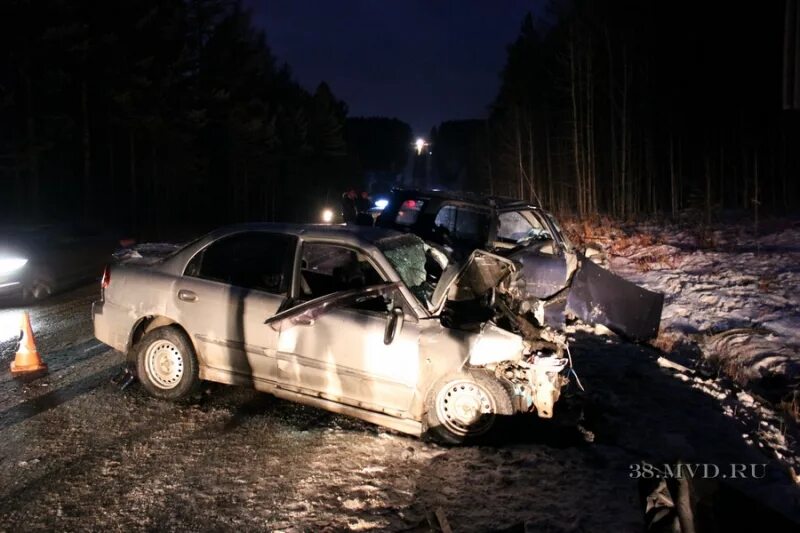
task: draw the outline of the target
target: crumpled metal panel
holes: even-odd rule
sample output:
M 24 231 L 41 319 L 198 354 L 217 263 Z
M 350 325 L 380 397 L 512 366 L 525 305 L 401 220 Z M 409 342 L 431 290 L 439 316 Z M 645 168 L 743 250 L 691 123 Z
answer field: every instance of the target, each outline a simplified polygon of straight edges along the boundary
M 604 325 L 616 333 L 633 340 L 643 341 L 656 337 L 658 333 L 664 298 L 663 294 L 650 291 L 640 287 L 602 268 L 581 256 L 581 265 L 574 276 L 567 300 L 566 311 L 587 323 Z
M 540 253 L 537 246 L 520 249 L 509 257 L 521 264 L 521 270 L 526 282 L 525 289 L 528 297 L 543 299 L 549 298 L 565 287 L 568 281 L 568 266 L 563 254 L 554 255 Z
M 467 268 L 462 274 L 459 284 L 469 288 L 475 296 L 483 295 L 489 290 L 494 288 L 511 272 L 512 268 L 510 264 L 499 261 L 495 256 L 480 254 L 475 253 Z
M 484 366 L 505 361 L 518 361 L 522 359 L 524 348 L 522 337 L 499 327 L 490 322 L 485 322 L 481 327 L 481 331 L 471 344 L 469 362 L 473 366 Z
M 516 268 L 511 260 L 482 250 L 474 250 L 467 260 L 459 264 L 451 264 L 442 275 L 431 298 L 429 309 L 434 315 L 441 312 L 447 299 L 452 293 L 451 289 L 455 287 L 460 298 L 470 298 L 477 297 L 498 286 Z

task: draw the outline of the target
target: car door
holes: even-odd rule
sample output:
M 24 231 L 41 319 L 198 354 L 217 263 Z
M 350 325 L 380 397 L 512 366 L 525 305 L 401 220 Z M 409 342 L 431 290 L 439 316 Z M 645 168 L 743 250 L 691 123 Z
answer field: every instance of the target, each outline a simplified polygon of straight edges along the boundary
M 401 414 L 409 409 L 419 375 L 419 325 L 409 306 L 397 290 L 390 295 L 374 288 L 386 286 L 387 282 L 362 252 L 332 244 L 307 242 L 303 244 L 301 267 L 297 275 L 302 289 L 298 299 L 307 301 L 274 318 L 270 323 L 280 330 L 277 353 L 279 386 L 374 410 Z M 396 324 L 394 339 L 387 339 L 387 325 L 391 331 Z
M 548 299 L 566 287 L 572 274 L 575 264 L 564 252 L 563 248 L 554 239 L 551 229 L 539 212 L 527 208 L 502 210 L 496 218 L 496 226 L 494 232 L 497 240 L 493 243 L 493 248 L 511 250 L 509 257 L 521 263 L 528 296 L 533 298 Z
M 224 237 L 212 243 L 196 254 L 188 263 L 184 274 L 175 284 L 171 301 L 179 321 L 189 331 L 198 349 L 199 355 L 211 378 L 215 372 L 234 374 L 239 378 L 275 382 L 277 378 L 276 352 L 278 333 L 264 325 L 264 318 L 276 314 L 287 297 L 296 243 L 294 237 L 266 232 L 243 232 Z

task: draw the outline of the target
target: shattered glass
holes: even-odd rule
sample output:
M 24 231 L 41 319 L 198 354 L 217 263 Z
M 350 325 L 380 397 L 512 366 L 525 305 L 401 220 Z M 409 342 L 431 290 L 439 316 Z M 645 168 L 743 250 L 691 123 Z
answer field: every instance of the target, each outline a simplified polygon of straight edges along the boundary
M 395 269 L 402 280 L 421 301 L 425 302 L 434 288 L 427 281 L 425 244 L 420 238 L 409 234 L 383 238 L 375 243 Z

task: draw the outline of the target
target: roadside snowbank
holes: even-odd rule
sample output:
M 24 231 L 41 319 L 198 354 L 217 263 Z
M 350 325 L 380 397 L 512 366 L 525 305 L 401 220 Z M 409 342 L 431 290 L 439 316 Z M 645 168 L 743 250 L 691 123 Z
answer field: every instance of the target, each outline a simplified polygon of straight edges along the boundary
M 666 295 L 657 347 L 678 356 L 690 349 L 699 349 L 707 361 L 716 363 L 722 371 L 741 385 L 750 387 L 774 402 L 793 401 L 800 381 L 800 224 L 790 222 L 774 223 L 772 229 L 755 239 L 750 228 L 742 225 L 722 225 L 704 233 L 689 225 L 644 223 L 635 225 L 616 225 L 606 221 L 600 226 L 579 228 L 587 240 L 601 245 L 609 256 L 612 269 L 628 279 Z

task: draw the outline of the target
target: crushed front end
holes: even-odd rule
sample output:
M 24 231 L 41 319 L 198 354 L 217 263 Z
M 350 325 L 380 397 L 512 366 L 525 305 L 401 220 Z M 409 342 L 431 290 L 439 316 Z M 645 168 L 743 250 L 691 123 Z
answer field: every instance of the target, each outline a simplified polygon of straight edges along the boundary
M 505 297 L 499 297 L 495 303 L 500 314 L 497 318 L 499 323 L 505 324 L 508 329 L 517 333 L 523 338 L 525 356 L 519 361 L 508 361 L 497 364 L 494 370 L 497 377 L 507 380 L 513 386 L 516 411 L 523 412 L 535 411 L 542 418 L 552 418 L 555 403 L 559 400 L 562 388 L 569 382 L 568 375 L 572 368 L 566 336 L 549 328 L 535 326 L 524 317 L 511 311 L 504 301 Z
M 551 418 L 563 387 L 569 382 L 568 374 L 573 371 L 566 336 L 549 327 L 538 325 L 525 302 L 518 280 L 516 264 L 507 259 L 484 251 L 475 251 L 450 290 L 442 314 L 443 324 L 451 328 L 471 330 L 478 334 L 470 354 L 469 365 L 489 369 L 514 392 L 512 396 L 516 412 L 536 412 L 539 417 Z M 518 343 L 515 351 L 508 347 L 514 342 Z M 514 357 L 507 356 L 512 352 L 516 353 Z

